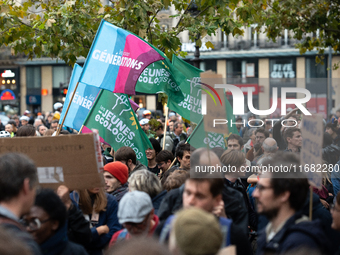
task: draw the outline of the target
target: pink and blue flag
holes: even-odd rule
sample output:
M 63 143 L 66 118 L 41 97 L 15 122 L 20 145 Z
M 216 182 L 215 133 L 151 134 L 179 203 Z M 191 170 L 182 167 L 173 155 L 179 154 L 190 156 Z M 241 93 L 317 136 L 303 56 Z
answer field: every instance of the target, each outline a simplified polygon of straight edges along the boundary
M 102 20 L 93 43 L 86 59 L 79 82 L 117 93 L 135 94 L 135 87 L 139 77 L 145 68 L 152 63 L 164 59 L 165 55 L 157 51 L 147 43 L 142 40 L 133 34 L 125 30 L 115 26 L 104 20 Z

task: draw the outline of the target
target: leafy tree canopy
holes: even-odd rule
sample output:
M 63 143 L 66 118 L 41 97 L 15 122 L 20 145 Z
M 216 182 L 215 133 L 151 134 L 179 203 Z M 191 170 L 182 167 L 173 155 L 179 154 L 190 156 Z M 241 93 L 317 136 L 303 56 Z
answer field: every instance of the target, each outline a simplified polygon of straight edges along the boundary
M 252 15 L 251 22 L 258 25 L 257 30 L 260 31 L 261 29 L 266 33 L 267 37 L 273 40 L 282 35 L 284 29 L 288 29 L 292 36 L 300 42 L 295 46 L 300 49 L 301 55 L 307 51 L 317 50 L 319 55 L 315 58 L 317 63 L 323 63 L 325 50 L 327 50 L 330 45 L 335 53 L 339 53 L 340 47 L 340 0 L 256 0 L 252 1 L 248 0 L 245 15 L 249 15 L 250 12 L 256 15 Z M 338 68 L 338 64 L 334 67 Z
M 72 66 L 78 57 L 86 57 L 91 45 L 101 20 L 104 19 L 117 26 L 133 32 L 163 51 L 170 59 L 173 53 L 185 56 L 185 52 L 180 52 L 181 43 L 178 37 L 180 32 L 188 30 L 191 41 L 214 34 L 219 27 L 227 34 L 238 35 L 244 35 L 243 27 L 258 24 L 256 29 L 266 33 L 269 38 L 275 40 L 286 28 L 301 42 L 297 45 L 301 53 L 315 49 L 320 52 L 316 62 L 322 62 L 324 51 L 330 45 L 336 53 L 340 50 L 339 0 L 197 0 L 112 0 L 111 5 L 103 6 L 99 0 L 28 0 L 21 4 L 14 0 L 0 0 L 0 46 L 6 45 L 12 48 L 15 53 L 25 53 L 29 58 L 46 56 L 63 60 Z M 166 30 L 162 29 L 158 14 L 173 5 L 178 14 L 169 17 L 176 19 L 177 25 Z M 307 33 L 315 33 L 319 28 L 319 37 L 306 36 Z M 207 47 L 213 47 L 212 42 L 206 42 Z M 201 38 L 196 41 L 201 46 Z
M 79 0 L 75 1 L 63 0 L 29 0 L 20 5 L 14 0 L 0 0 L 0 46 L 4 45 L 12 47 L 16 53 L 25 53 L 29 58 L 45 56 L 62 59 L 72 66 L 80 56 L 86 57 L 102 18 L 115 25 L 130 31 L 138 35 L 166 53 L 169 58 L 173 53 L 179 54 L 181 43 L 178 37 L 179 33 L 187 29 L 190 33 L 190 38 L 194 41 L 198 34 L 202 39 L 206 35 L 212 35 L 220 26 L 227 34 L 231 33 L 235 35 L 242 34 L 242 22 L 234 19 L 238 15 L 236 9 L 225 8 L 229 5 L 237 6 L 238 0 L 205 0 L 201 1 L 177 0 L 116 0 L 110 5 L 103 6 L 99 0 Z M 177 18 L 177 26 L 168 28 L 166 32 L 160 25 L 160 21 L 157 16 L 161 10 L 167 9 L 170 5 L 174 6 L 178 14 L 169 18 Z M 214 47 L 209 41 L 206 47 Z M 196 43 L 201 44 L 201 39 Z

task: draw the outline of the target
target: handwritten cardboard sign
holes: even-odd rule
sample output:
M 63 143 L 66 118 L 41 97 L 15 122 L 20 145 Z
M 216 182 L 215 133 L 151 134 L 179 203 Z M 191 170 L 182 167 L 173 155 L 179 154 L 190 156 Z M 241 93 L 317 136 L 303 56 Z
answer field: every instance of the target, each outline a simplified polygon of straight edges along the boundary
M 13 152 L 25 154 L 33 160 L 37 167 L 39 182 L 42 187 L 46 187 L 54 189 L 62 184 L 66 185 L 69 189 L 82 189 L 100 187 L 104 185 L 102 174 L 103 169 L 98 136 L 97 134 L 83 134 L 79 135 L 71 135 L 52 137 L 17 137 L 0 139 L 0 154 Z
M 310 182 L 314 187 L 321 188 L 322 186 L 322 172 L 317 170 L 322 170 L 322 155 L 323 133 L 323 121 L 321 115 L 314 115 L 310 116 L 304 116 L 301 123 L 301 132 L 303 139 L 302 143 L 302 147 L 300 155 L 301 159 L 301 166 L 305 171 Z

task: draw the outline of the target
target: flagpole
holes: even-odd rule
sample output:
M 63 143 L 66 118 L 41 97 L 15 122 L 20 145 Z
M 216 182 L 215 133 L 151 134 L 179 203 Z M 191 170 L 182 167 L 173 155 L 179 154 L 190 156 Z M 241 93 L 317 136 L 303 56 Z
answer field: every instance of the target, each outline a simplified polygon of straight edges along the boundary
M 199 123 L 198 123 L 196 127 L 191 134 L 187 139 L 185 143 L 186 145 L 190 140 L 190 139 L 194 134 L 203 121 L 203 116 L 202 118 Z M 169 170 L 174 164 L 176 160 L 176 156 L 175 158 L 171 164 L 165 172 Z
M 81 133 L 84 126 L 85 125 L 82 125 L 78 133 L 78 135 Z
M 81 133 L 82 130 L 86 122 L 89 117 L 90 114 L 92 110 L 92 108 L 93 110 L 98 101 L 98 99 L 101 95 L 103 93 L 103 89 L 101 89 L 96 98 L 95 101 L 94 101 L 92 106 L 87 116 L 84 121 L 82 126 L 81 127 L 81 128 L 78 133 L 78 134 Z
M 165 145 L 165 140 L 167 129 L 168 113 L 168 108 L 169 107 L 165 106 L 165 115 L 166 113 L 165 120 L 164 130 L 163 139 L 163 144 L 162 148 L 164 151 Z
M 73 92 L 70 100 L 66 111 L 63 119 L 61 124 L 59 125 L 56 134 L 57 137 L 59 135 L 62 128 L 68 112 L 71 104 L 73 100 L 75 93 L 79 84 L 79 81 L 78 81 L 74 90 L 74 92 Z

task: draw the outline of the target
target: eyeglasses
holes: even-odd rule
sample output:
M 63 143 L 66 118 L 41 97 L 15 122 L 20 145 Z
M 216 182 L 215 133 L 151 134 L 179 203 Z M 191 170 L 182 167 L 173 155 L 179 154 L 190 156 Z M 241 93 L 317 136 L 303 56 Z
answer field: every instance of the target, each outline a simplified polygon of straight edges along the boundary
M 158 163 L 157 166 L 161 168 L 165 163 L 166 162 L 160 162 L 162 163 Z
M 266 189 L 272 189 L 272 187 L 270 186 L 266 186 L 259 184 L 256 185 L 256 189 L 257 189 L 261 192 Z
M 42 224 L 47 222 L 51 219 L 47 219 L 43 221 L 41 221 L 37 218 L 31 220 L 30 221 L 24 220 L 21 221 L 21 222 L 25 227 L 30 229 L 31 231 L 35 231 L 41 228 Z
M 331 204 L 330 207 L 330 211 L 333 211 L 340 212 L 340 209 L 337 209 L 335 206 L 335 204 Z

